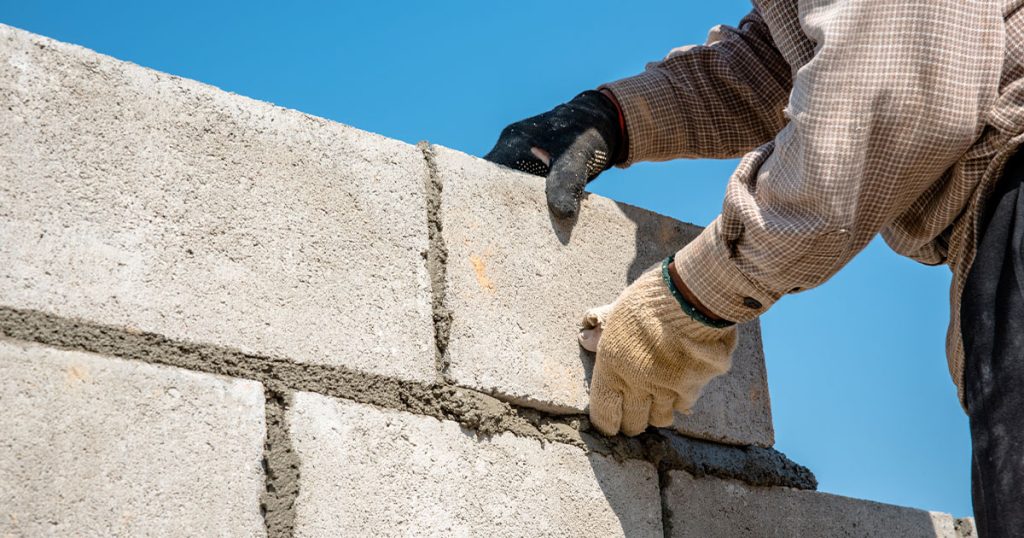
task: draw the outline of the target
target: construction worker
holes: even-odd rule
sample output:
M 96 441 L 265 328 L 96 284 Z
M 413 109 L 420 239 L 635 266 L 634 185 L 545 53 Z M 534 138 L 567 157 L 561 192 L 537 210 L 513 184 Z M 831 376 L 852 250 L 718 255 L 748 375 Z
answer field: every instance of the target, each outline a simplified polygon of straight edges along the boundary
M 585 184 L 610 166 L 682 158 L 743 158 L 729 181 L 721 214 L 692 242 L 629 285 L 613 304 L 587 312 L 580 342 L 597 351 L 588 408 L 593 426 L 605 434 L 637 435 L 649 426 L 670 426 L 674 410 L 689 410 L 711 378 L 728 371 L 738 324 L 758 317 L 785 295 L 817 287 L 842 268 L 880 232 L 894 251 L 929 265 L 947 264 L 953 272 L 947 351 L 950 371 L 970 423 L 973 449 L 971 490 L 980 536 L 1024 536 L 1024 194 L 1024 156 L 1015 156 L 1024 131 L 1024 0 L 754 0 L 755 8 L 734 27 L 714 27 L 705 45 L 677 48 L 638 75 L 599 86 L 546 113 L 507 126 L 486 159 L 545 177 L 549 210 L 558 218 L 574 218 Z

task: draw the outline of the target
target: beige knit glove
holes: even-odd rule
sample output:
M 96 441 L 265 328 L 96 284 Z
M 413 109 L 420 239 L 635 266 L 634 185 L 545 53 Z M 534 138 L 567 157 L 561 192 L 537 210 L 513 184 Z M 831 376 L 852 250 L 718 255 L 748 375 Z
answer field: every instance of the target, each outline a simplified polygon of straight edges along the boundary
M 604 434 L 613 435 L 619 432 L 632 436 L 643 432 L 648 426 L 667 427 L 673 423 L 673 409 L 687 413 L 699 397 L 704 386 L 715 377 L 728 371 L 736 341 L 736 327 L 714 328 L 695 320 L 684 311 L 663 278 L 663 268 L 660 266 L 645 273 L 622 292 L 613 304 L 589 310 L 584 316 L 580 342 L 584 348 L 596 347 L 597 356 L 590 389 L 590 418 L 593 425 Z

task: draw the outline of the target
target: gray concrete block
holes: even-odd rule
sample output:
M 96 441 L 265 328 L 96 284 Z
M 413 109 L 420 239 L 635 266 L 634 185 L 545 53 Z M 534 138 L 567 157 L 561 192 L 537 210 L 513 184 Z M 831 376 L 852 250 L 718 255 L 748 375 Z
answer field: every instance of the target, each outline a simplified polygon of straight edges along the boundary
M 675 428 L 685 434 L 727 444 L 754 445 L 770 447 L 774 444 L 774 433 L 759 320 L 754 320 L 740 326 L 737 346 L 733 356 L 733 364 L 729 373 L 710 382 L 690 415 L 675 414 Z
M 738 482 L 713 478 L 695 479 L 685 472 L 673 471 L 670 475 L 670 482 L 663 492 L 671 531 L 665 534 L 674 537 L 695 537 L 766 538 L 770 537 L 833 538 L 849 537 L 960 538 L 956 520 L 949 515 L 817 492 L 784 488 L 762 488 L 750 487 Z
M 0 536 L 262 536 L 265 532 L 259 504 L 264 482 L 261 464 L 265 434 L 263 389 L 259 383 L 221 377 L 0 339 L 0 469 Z
M 603 456 L 586 454 L 579 448 L 556 443 L 547 444 L 506 433 L 483 439 L 453 422 L 298 392 L 288 415 L 293 444 L 300 461 L 300 491 L 296 504 L 295 536 L 662 536 L 658 475 L 649 463 L 632 460 L 620 463 Z
M 429 280 L 423 257 L 427 247 L 426 168 L 422 153 L 413 146 L 119 61 L 0 24 L 0 297 L 3 305 L 50 313 L 305 362 L 335 365 L 418 381 L 435 380 Z
M 495 165 L 439 146 L 436 150 L 437 169 L 443 183 L 441 215 L 448 254 L 446 304 L 453 313 L 448 349 L 448 375 L 461 386 L 486 391 L 506 400 L 554 412 L 581 412 L 588 403 L 587 386 L 594 358 L 576 344 L 579 319 L 588 308 L 612 302 L 632 280 L 700 233 L 697 227 L 592 194 L 585 199 L 574 227 L 566 227 L 548 216 L 542 179 Z M 683 433 L 721 442 L 770 446 L 774 441 L 767 384 L 757 322 L 742 327 L 743 336 L 730 373 L 712 383 L 690 417 L 677 417 L 677 425 Z

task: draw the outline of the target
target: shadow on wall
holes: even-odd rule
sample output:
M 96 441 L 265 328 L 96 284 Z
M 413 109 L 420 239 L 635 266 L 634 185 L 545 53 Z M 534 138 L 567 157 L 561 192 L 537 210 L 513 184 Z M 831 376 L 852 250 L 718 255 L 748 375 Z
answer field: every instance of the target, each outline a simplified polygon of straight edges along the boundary
M 635 238 L 636 254 L 627 272 L 628 282 L 632 282 L 647 270 L 658 264 L 668 256 L 676 252 L 700 234 L 701 228 L 690 224 L 686 224 L 628 204 L 616 202 L 617 206 L 627 218 L 636 225 Z
M 648 270 L 657 266 L 669 255 L 675 253 L 700 233 L 701 228 L 674 220 L 641 208 L 620 202 L 615 202 L 616 208 L 635 225 L 634 245 L 635 254 L 626 271 L 626 279 L 623 283 L 623 289 Z M 577 217 L 570 219 L 558 219 L 552 216 L 549 211 L 548 216 L 553 231 L 562 245 L 568 245 L 571 241 L 572 232 L 578 221 Z M 580 348 L 579 357 L 584 370 L 586 383 L 589 388 L 592 376 L 595 354 Z M 587 207 L 581 207 L 581 211 L 585 211 Z M 590 195 L 586 192 L 584 200 Z
M 615 473 L 610 467 L 623 465 L 603 455 L 589 453 L 588 459 L 595 477 L 609 506 L 620 522 L 623 536 L 663 536 L 662 523 L 662 511 L 658 472 L 651 464 L 634 460 L 627 463 L 635 468 L 626 473 L 619 469 Z M 625 203 L 615 202 L 617 208 L 634 226 L 634 255 L 625 273 L 623 289 L 645 272 L 660 263 L 665 257 L 676 252 L 697 235 L 700 229 Z M 578 218 L 558 219 L 547 213 L 553 231 L 562 245 L 569 246 Z M 584 370 L 587 387 L 591 384 L 595 354 L 579 348 L 579 357 Z M 587 211 L 585 200 L 581 211 Z
M 636 460 L 628 460 L 620 463 L 609 457 L 591 453 L 588 458 L 595 479 L 607 501 L 607 505 L 618 520 L 621 530 L 621 536 L 632 537 L 663 537 L 662 508 L 658 472 L 650 463 Z
M 694 225 L 682 223 L 650 211 L 624 203 L 615 201 L 616 208 L 635 225 L 635 255 L 627 271 L 627 279 L 624 286 L 632 282 L 643 273 L 662 261 L 667 256 L 676 252 L 700 233 L 701 228 Z M 569 245 L 573 231 L 578 221 L 578 217 L 567 219 L 557 219 L 548 212 L 548 217 L 553 231 L 562 245 Z M 590 193 L 584 193 L 584 204 Z M 581 207 L 581 211 L 585 211 L 587 207 Z

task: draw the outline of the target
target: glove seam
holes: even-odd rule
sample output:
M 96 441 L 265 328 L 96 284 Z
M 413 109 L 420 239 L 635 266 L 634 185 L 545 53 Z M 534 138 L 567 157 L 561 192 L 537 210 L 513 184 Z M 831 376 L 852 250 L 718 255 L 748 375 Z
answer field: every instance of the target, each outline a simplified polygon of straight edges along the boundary
M 623 146 L 624 118 L 617 103 L 611 98 L 600 90 L 586 90 L 577 95 L 567 104 L 571 104 L 580 99 L 581 105 L 585 102 L 592 104 L 591 110 L 603 115 L 604 125 L 595 125 L 603 140 L 608 147 L 607 161 L 602 167 L 602 171 L 608 170 L 615 165 Z M 593 179 L 589 177 L 588 182 Z
M 617 115 L 619 129 L 616 147 L 612 153 L 612 158 L 609 167 L 625 162 L 628 152 L 628 137 L 623 109 L 612 91 L 607 88 L 601 88 L 598 90 L 615 108 Z

